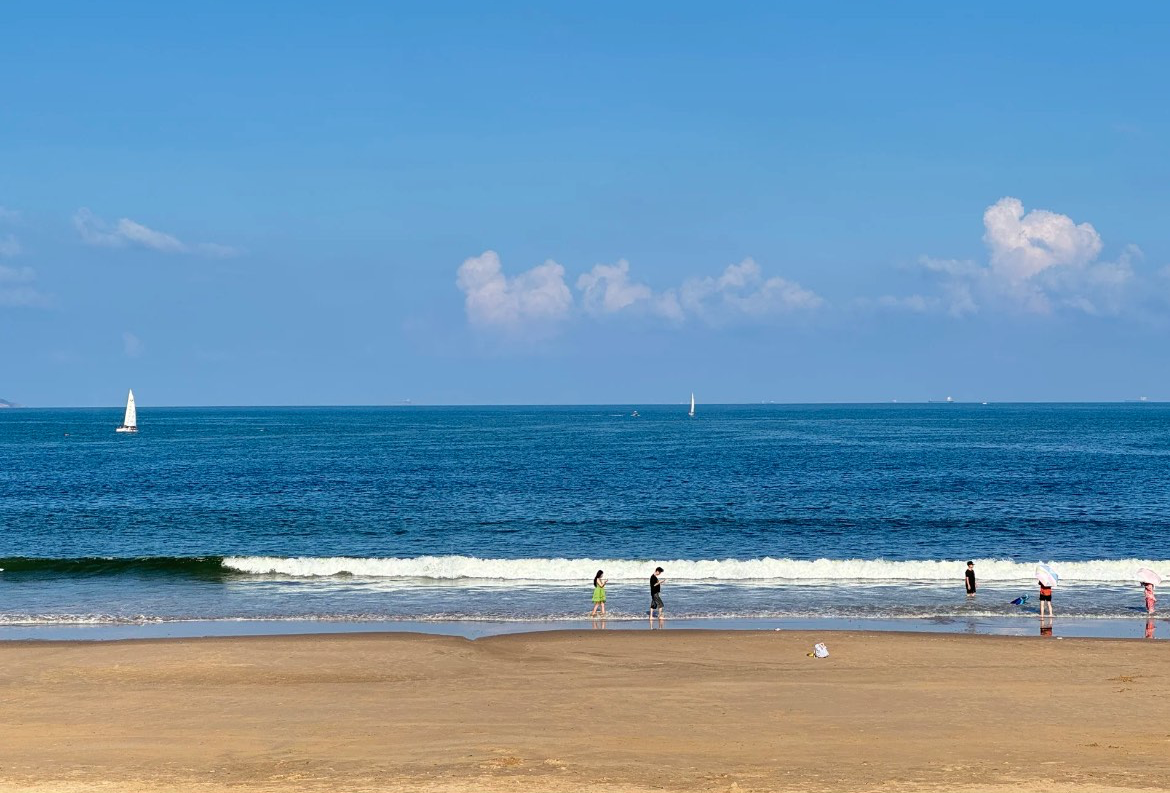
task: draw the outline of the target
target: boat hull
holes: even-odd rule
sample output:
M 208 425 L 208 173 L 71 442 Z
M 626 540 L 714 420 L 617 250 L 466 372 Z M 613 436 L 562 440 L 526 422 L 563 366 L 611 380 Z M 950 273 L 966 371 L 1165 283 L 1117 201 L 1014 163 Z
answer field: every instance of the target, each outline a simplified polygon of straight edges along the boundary
M 121 433 L 135 433 L 138 431 L 136 427 L 130 427 L 123 426 L 116 428 L 116 432 Z

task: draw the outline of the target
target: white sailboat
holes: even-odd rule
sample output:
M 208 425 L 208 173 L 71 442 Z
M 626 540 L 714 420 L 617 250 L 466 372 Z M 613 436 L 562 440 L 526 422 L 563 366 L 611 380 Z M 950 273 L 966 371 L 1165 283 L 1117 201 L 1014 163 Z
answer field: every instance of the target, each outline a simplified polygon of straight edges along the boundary
M 136 408 L 132 388 L 129 392 L 128 397 L 123 424 L 116 429 L 116 432 L 137 432 Z
M 690 409 L 688 415 L 690 417 L 694 417 L 695 413 L 695 398 L 693 392 L 692 392 L 690 400 Z

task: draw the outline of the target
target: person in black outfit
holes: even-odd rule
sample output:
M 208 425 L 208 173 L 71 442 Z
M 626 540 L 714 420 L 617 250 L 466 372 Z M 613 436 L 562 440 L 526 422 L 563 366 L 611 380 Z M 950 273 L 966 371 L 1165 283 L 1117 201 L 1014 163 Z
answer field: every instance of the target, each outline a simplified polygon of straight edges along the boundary
M 976 593 L 976 581 L 973 561 L 968 561 L 965 573 L 965 580 L 966 592 L 969 597 L 973 597 Z
M 660 577 L 664 571 L 662 567 L 657 567 L 650 578 L 650 587 L 651 601 L 649 614 L 651 621 L 655 616 L 656 609 L 661 620 L 664 616 L 664 605 L 660 595 L 662 582 L 666 579 Z

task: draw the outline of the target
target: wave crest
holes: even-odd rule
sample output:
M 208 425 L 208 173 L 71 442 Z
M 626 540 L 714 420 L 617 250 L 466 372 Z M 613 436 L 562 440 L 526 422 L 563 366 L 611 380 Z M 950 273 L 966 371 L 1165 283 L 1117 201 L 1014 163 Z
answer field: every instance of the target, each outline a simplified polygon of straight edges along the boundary
M 962 578 L 966 560 L 920 560 L 898 561 L 854 559 L 799 560 L 782 558 L 659 561 L 579 558 L 491 559 L 455 555 L 393 558 L 317 557 L 224 557 L 223 567 L 237 573 L 299 577 L 327 577 L 344 575 L 379 578 L 450 580 L 467 579 L 548 582 L 588 580 L 600 568 L 613 580 L 640 580 L 648 577 L 655 566 L 662 566 L 668 579 L 683 581 L 741 581 L 764 580 L 813 581 L 951 581 Z M 1133 582 L 1140 566 L 1170 571 L 1170 561 L 1127 559 L 1123 560 L 1047 561 L 1061 575 L 1063 582 Z M 997 559 L 974 559 L 980 581 L 1031 581 L 1036 563 Z

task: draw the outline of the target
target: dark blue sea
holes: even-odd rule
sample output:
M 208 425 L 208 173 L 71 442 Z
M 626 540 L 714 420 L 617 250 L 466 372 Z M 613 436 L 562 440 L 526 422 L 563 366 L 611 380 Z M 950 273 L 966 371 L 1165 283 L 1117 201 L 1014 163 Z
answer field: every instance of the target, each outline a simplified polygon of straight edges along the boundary
M 1035 594 L 1036 563 L 1047 562 L 1061 575 L 1055 602 L 1058 619 L 1145 619 L 1135 571 L 1146 566 L 1170 575 L 1170 406 L 1158 404 L 1044 405 L 989 404 L 703 406 L 689 419 L 685 406 L 282 408 L 155 408 L 140 403 L 138 434 L 116 434 L 122 409 L 3 409 L 0 419 L 0 626 L 133 625 L 255 621 L 559 623 L 589 614 L 592 575 L 606 571 L 610 621 L 645 618 L 648 578 L 655 565 L 666 568 L 663 595 L 671 620 L 924 620 L 939 624 L 987 624 L 1029 616 L 1033 604 L 1011 605 L 1012 598 Z M 975 560 L 980 591 L 968 599 L 961 580 L 966 560 Z

